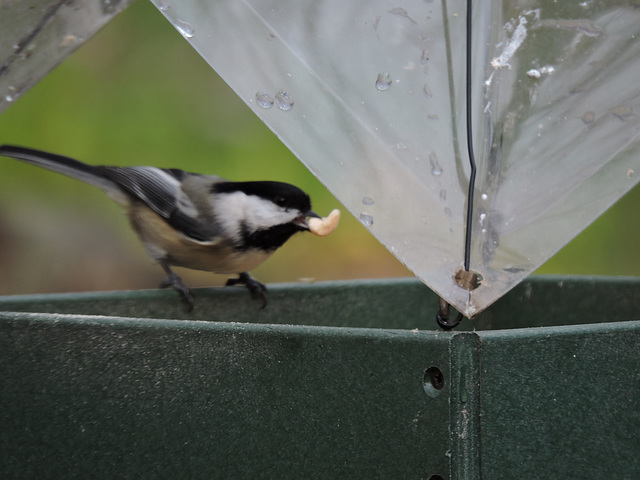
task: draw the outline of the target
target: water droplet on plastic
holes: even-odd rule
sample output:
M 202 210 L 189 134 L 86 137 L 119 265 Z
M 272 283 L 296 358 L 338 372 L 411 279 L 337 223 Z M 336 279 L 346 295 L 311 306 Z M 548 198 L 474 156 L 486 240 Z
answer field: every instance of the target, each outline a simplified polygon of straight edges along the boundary
M 541 76 L 541 72 L 537 69 L 531 69 L 526 72 L 526 73 L 530 78 L 539 79 Z
M 430 152 L 429 157 L 430 162 L 431 166 L 431 171 L 432 175 L 437 176 L 441 175 L 443 172 L 442 168 L 439 163 L 435 152 Z
M 171 7 L 171 3 L 167 0 L 155 0 L 155 3 L 158 9 L 160 9 L 162 11 L 168 11 Z
M 388 10 L 388 13 L 406 18 L 407 19 L 412 23 L 416 25 L 417 25 L 417 22 L 409 16 L 408 12 L 404 8 L 398 7 L 394 8 L 390 9 L 392 10 Z
M 7 93 L 5 97 L 5 101 L 9 103 L 14 102 L 17 98 L 18 96 L 16 87 L 12 85 L 8 86 L 9 93 Z
M 439 195 L 441 201 L 445 202 L 447 194 L 446 189 L 441 189 Z
M 483 213 L 479 216 L 480 225 L 483 226 L 484 226 L 487 214 Z
M 368 206 L 374 205 L 375 202 L 374 201 L 371 197 L 365 196 L 362 200 L 362 204 Z
M 269 109 L 273 107 L 274 103 L 274 100 L 272 96 L 267 93 L 263 92 L 259 92 L 255 93 L 256 103 L 261 107 L 265 109 Z
M 488 195 L 485 193 L 484 192 L 481 196 L 481 199 L 486 201 L 488 199 Z
M 280 109 L 284 111 L 288 111 L 293 108 L 294 102 L 289 93 L 285 91 L 279 91 L 275 96 L 275 101 L 277 105 Z
M 78 37 L 76 35 L 70 34 L 66 34 L 62 39 L 58 45 L 59 48 L 65 48 L 71 45 L 72 45 L 78 41 Z
M 589 124 L 593 122 L 595 119 L 595 113 L 592 111 L 588 111 L 584 113 L 581 118 L 582 120 L 585 124 Z
M 392 79 L 390 74 L 388 72 L 384 72 L 379 74 L 378 73 L 377 79 L 375 85 L 378 91 L 385 91 L 389 89 L 392 83 Z
M 360 221 L 366 226 L 369 227 L 373 225 L 373 217 L 370 215 L 365 213 L 361 213 L 359 217 Z
M 174 25 L 178 32 L 186 38 L 192 38 L 195 34 L 195 30 L 193 26 L 189 23 L 179 19 L 174 21 Z
M 450 208 L 449 207 L 445 207 L 444 210 L 445 215 L 450 218 L 452 217 L 452 212 Z
M 423 49 L 422 52 L 421 59 L 420 57 L 420 62 L 423 66 L 424 65 L 428 62 L 429 58 L 429 52 L 427 49 Z
M 433 96 L 432 92 L 430 88 L 426 82 L 423 87 L 423 92 L 427 98 L 432 98 Z
M 633 110 L 631 106 L 626 105 L 624 106 L 620 106 L 610 109 L 611 113 L 612 113 L 621 120 L 626 120 L 635 116 L 633 112 Z

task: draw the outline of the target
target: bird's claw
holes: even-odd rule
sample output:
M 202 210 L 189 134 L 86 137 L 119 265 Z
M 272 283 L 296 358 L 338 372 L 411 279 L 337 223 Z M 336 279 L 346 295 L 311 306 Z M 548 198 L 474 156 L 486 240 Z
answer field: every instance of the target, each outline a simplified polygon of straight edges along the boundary
M 159 288 L 172 288 L 176 290 L 180 295 L 183 301 L 187 307 L 188 312 L 192 312 L 194 307 L 194 301 L 195 297 L 192 291 L 184 284 L 179 276 L 172 272 L 170 272 L 170 276 L 162 281 Z
M 263 303 L 260 308 L 263 309 L 267 306 L 267 288 L 265 285 L 251 277 L 248 273 L 244 272 L 239 274 L 239 278 L 231 278 L 227 281 L 226 286 L 245 285 L 249 291 L 252 299 L 261 299 Z

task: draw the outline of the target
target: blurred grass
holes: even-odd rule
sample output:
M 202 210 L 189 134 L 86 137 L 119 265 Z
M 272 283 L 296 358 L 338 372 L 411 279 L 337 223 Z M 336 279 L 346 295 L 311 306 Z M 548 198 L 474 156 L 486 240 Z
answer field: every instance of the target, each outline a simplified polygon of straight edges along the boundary
M 22 145 L 64 154 L 93 164 L 150 165 L 217 174 L 235 180 L 268 179 L 292 182 L 311 194 L 315 210 L 324 215 L 340 205 L 331 195 L 272 134 L 159 13 L 149 1 L 137 1 L 0 116 L 0 142 Z M 24 164 L 0 159 L 0 294 L 141 288 L 155 288 L 163 274 L 146 256 L 119 209 L 98 190 Z M 324 239 L 299 234 L 254 273 L 264 282 L 295 281 L 304 277 L 317 280 L 411 275 L 404 267 L 343 209 L 343 220 L 337 232 Z M 638 186 L 539 270 L 545 273 L 640 275 L 640 228 L 637 211 L 640 199 Z M 219 284 L 226 279 L 208 273 L 179 271 L 189 285 Z

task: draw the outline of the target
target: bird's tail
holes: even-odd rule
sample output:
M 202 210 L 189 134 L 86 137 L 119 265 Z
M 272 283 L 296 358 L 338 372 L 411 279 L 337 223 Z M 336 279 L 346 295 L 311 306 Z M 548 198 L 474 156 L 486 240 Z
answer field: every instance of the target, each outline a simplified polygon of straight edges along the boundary
M 33 149 L 16 146 L 6 145 L 0 146 L 0 156 L 9 157 L 59 173 L 97 187 L 104 191 L 115 200 L 122 196 L 122 191 L 116 183 L 104 176 L 100 168 L 95 166 L 89 165 L 68 157 Z

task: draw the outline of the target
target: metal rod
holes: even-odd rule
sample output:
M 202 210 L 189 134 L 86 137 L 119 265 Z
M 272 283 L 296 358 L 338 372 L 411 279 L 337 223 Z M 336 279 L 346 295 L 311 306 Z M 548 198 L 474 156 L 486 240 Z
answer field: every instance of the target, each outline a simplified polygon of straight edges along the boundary
M 465 248 L 464 267 L 467 272 L 470 268 L 471 242 L 471 236 L 473 212 L 473 204 L 475 188 L 476 168 L 475 158 L 473 150 L 472 119 L 472 78 L 471 74 L 472 64 L 472 0 L 467 0 L 466 37 L 466 122 L 467 144 L 468 153 L 471 170 L 469 180 L 467 208 Z
M 471 236 L 473 213 L 473 204 L 475 188 L 476 168 L 475 158 L 473 148 L 472 121 L 472 78 L 471 74 L 472 64 L 472 0 L 467 0 L 466 25 L 466 127 L 467 147 L 470 166 L 471 168 L 469 180 L 467 206 L 464 261 L 464 270 L 470 272 Z M 444 299 L 440 298 L 439 305 L 439 309 L 436 319 L 439 326 L 445 330 L 450 330 L 458 326 L 463 318 L 463 313 L 458 313 L 456 320 L 450 323 L 450 306 Z M 472 280 L 475 284 L 476 279 Z

